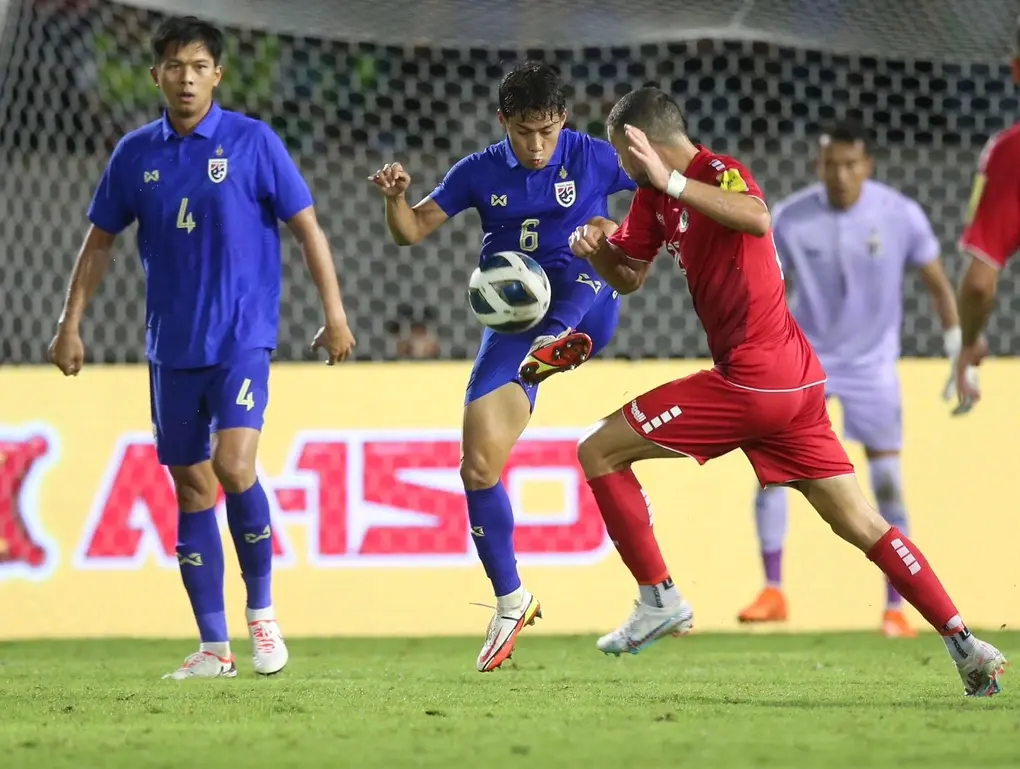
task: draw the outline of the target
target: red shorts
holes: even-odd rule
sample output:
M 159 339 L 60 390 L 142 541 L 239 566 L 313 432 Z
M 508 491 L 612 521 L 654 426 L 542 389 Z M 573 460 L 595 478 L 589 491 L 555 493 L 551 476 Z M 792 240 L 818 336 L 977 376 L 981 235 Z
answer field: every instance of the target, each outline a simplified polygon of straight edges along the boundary
M 730 383 L 713 369 L 664 384 L 638 397 L 623 408 L 624 417 L 638 434 L 663 448 L 692 457 L 701 464 L 740 448 L 750 461 L 762 487 L 798 480 L 821 479 L 852 473 L 854 468 L 832 428 L 826 407 L 824 385 L 784 392 L 751 390 Z

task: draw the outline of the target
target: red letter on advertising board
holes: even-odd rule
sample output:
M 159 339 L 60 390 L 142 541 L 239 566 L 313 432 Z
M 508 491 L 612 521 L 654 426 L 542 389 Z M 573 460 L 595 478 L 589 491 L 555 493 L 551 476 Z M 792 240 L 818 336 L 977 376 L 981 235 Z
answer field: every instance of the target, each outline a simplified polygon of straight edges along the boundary
M 347 551 L 347 445 L 341 439 L 333 440 L 312 440 L 303 445 L 297 461 L 297 469 L 315 473 L 318 477 L 318 537 L 311 548 L 323 557 L 335 557 L 344 555 Z
M 450 481 L 459 486 L 460 446 L 457 440 L 411 441 L 368 440 L 362 446 L 363 468 L 362 505 L 358 511 L 360 528 L 364 533 L 358 553 L 367 556 L 463 556 L 470 549 L 466 503 L 462 490 L 449 490 Z M 383 525 L 376 513 L 381 507 L 398 518 Z M 414 522 L 400 523 L 399 518 L 417 518 Z
M 112 460 L 104 486 L 98 493 L 81 555 L 82 562 L 109 561 L 132 561 L 147 554 L 141 551 L 143 538 L 149 535 L 151 548 L 158 544 L 157 555 L 163 559 L 175 559 L 175 552 L 178 511 L 174 487 L 169 475 L 159 463 L 152 441 L 124 441 Z M 135 518 L 142 509 L 144 518 Z

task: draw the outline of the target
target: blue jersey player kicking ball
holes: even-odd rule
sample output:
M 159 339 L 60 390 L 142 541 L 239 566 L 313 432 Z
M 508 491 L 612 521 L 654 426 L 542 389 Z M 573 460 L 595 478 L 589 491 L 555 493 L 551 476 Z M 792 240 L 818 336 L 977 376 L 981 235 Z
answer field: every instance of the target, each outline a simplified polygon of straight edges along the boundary
M 312 345 L 326 349 L 331 364 L 345 359 L 353 347 L 328 242 L 318 224 L 310 192 L 279 138 L 265 123 L 221 109 L 212 99 L 221 78 L 222 33 L 193 17 L 167 19 L 154 35 L 152 76 L 167 105 L 162 118 L 124 136 L 114 151 L 87 214 L 91 224 L 75 265 L 49 358 L 67 375 L 78 375 L 85 359 L 79 324 L 108 264 L 115 237 L 137 220 L 137 244 L 146 277 L 146 327 L 152 418 L 160 462 L 168 467 L 175 483 L 179 507 L 177 553 L 181 575 L 197 621 L 202 646 L 168 678 L 235 677 L 224 606 L 224 553 L 214 509 L 219 483 L 225 491 L 227 520 L 247 590 L 247 621 L 256 673 L 268 675 L 281 671 L 289 659 L 271 600 L 272 546 L 269 501 L 255 474 L 256 453 L 268 398 L 270 353 L 276 347 L 281 287 L 281 249 L 278 220 L 284 221 L 299 241 L 322 302 L 325 320 Z
M 589 223 L 611 234 L 617 226 L 608 219 L 608 195 L 633 188 L 611 144 L 564 128 L 566 117 L 565 90 L 557 71 L 545 63 L 527 61 L 507 74 L 499 86 L 499 120 L 507 139 L 457 162 L 431 194 L 412 208 L 405 197 L 412 178 L 398 163 L 389 164 L 370 177 L 386 198 L 386 220 L 397 245 L 417 244 L 452 217 L 471 207 L 479 212 L 484 233 L 480 256 L 502 251 L 521 251 L 533 257 L 548 272 L 553 298 L 545 320 L 534 330 L 513 336 L 485 330 L 467 387 L 463 419 L 461 475 L 466 492 L 471 531 L 476 548 L 496 595 L 497 606 L 476 665 L 483 673 L 498 668 L 512 653 L 518 633 L 542 614 L 538 600 L 522 586 L 513 549 L 514 515 L 501 476 L 508 456 L 530 419 L 539 382 L 560 371 L 571 369 L 606 346 L 618 322 L 619 296 L 592 272 L 589 264 L 572 256 L 567 242 L 573 228 Z

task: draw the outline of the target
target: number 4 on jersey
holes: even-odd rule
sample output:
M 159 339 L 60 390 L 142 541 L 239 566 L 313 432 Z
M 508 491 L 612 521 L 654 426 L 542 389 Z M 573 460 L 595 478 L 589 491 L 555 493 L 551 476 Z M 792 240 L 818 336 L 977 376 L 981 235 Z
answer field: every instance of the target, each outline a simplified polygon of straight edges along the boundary
M 184 197 L 181 201 L 178 213 L 176 225 L 178 229 L 185 229 L 189 234 L 195 229 L 196 225 L 192 213 L 188 211 L 189 198 Z
M 236 404 L 245 407 L 247 411 L 251 411 L 255 406 L 254 396 L 250 389 L 251 385 L 251 378 L 245 378 L 237 395 Z

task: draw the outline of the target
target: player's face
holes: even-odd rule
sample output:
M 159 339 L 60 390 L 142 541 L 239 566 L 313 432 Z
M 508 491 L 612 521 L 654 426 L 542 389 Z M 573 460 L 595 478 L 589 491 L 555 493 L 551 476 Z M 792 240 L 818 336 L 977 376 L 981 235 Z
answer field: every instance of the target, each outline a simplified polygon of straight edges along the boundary
M 617 130 L 609 130 L 608 137 L 610 142 L 616 150 L 620 165 L 628 176 L 634 181 L 637 186 L 645 188 L 653 186 L 645 170 L 635 159 L 629 148 L 630 144 L 622 127 Z
M 163 60 L 151 70 L 152 77 L 160 89 L 171 113 L 184 118 L 206 114 L 211 104 L 214 90 L 220 82 L 223 69 L 215 63 L 212 56 L 201 42 L 168 50 Z
M 499 114 L 500 123 L 506 131 L 513 150 L 519 162 L 524 166 L 531 169 L 540 169 L 547 166 L 556 148 L 560 134 L 566 119 L 566 112 L 559 114 L 547 114 L 543 115 L 529 114 L 509 117 Z
M 846 142 L 832 141 L 822 147 L 819 159 L 819 175 L 825 185 L 830 203 L 836 208 L 843 209 L 850 207 L 859 199 L 864 182 L 872 175 L 873 163 L 862 142 Z

